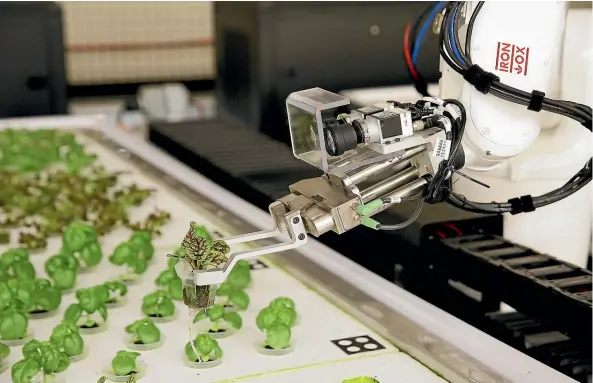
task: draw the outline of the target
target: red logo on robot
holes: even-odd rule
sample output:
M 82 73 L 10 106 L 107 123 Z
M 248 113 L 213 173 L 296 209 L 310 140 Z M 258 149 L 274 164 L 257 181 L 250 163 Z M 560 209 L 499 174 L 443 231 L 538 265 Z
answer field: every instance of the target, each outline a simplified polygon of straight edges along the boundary
M 521 47 L 514 44 L 502 42 L 498 42 L 495 70 L 502 72 L 526 76 L 528 72 L 529 54 L 529 47 Z

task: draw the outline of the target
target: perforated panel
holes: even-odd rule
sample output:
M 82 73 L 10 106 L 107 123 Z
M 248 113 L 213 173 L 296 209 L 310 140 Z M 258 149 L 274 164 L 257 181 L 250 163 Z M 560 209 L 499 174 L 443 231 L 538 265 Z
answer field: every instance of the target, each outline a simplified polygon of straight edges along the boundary
M 207 79 L 214 77 L 212 11 L 212 2 L 61 2 L 64 13 L 65 33 L 69 84 L 83 84 L 141 82 L 145 81 Z

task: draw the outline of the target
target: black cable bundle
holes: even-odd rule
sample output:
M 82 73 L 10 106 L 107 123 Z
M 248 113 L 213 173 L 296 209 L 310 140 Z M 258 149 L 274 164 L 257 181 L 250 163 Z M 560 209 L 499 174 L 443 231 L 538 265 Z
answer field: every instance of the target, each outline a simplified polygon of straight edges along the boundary
M 439 39 L 441 48 L 441 55 L 448 65 L 461 75 L 477 89 L 484 94 L 488 93 L 504 100 L 525 106 L 530 110 L 536 112 L 543 110 L 568 117 L 578 122 L 591 131 L 592 112 L 591 107 L 573 102 L 554 100 L 546 97 L 543 93 L 536 90 L 529 93 L 501 83 L 496 75 L 485 71 L 477 65 L 472 62 L 470 51 L 473 26 L 484 4 L 483 0 L 479 2 L 470 19 L 464 50 L 459 41 L 458 31 L 460 26 L 460 14 L 465 2 L 450 2 L 445 9 Z M 592 175 L 592 160 L 590 159 L 580 171 L 561 187 L 543 195 L 536 197 L 524 196 L 501 203 L 494 202 L 482 203 L 468 201 L 464 196 L 448 191 L 447 202 L 459 208 L 478 213 L 494 214 L 507 213 L 515 214 L 532 211 L 539 208 L 561 200 L 575 193 L 591 181 Z M 443 198 L 443 192 L 433 191 L 433 197 L 438 200 Z M 440 188 L 446 187 L 441 183 Z M 433 190 L 438 185 L 433 185 Z M 453 28 L 449 27 L 453 22 Z

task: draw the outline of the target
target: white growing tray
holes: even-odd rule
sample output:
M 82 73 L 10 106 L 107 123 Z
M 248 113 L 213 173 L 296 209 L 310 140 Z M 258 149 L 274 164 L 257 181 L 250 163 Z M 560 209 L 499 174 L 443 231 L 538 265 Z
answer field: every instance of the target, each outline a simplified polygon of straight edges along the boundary
M 381 383 L 428 383 L 445 381 L 431 370 L 393 345 L 381 336 L 267 259 L 254 263 L 253 282 L 248 291 L 251 301 L 249 309 L 243 314 L 244 326 L 239 332 L 219 341 L 224 353 L 223 363 L 211 369 L 201 370 L 190 369 L 183 364 L 184 346 L 188 339 L 188 310 L 181 302 L 177 302 L 177 316 L 174 321 L 158 325 L 165 337 L 164 345 L 155 350 L 143 352 L 141 359 L 147 363 L 147 371 L 141 382 L 191 381 L 208 383 L 237 382 L 262 383 L 340 383 L 343 379 L 364 375 L 376 377 Z M 108 331 L 83 337 L 90 352 L 86 359 L 72 364 L 63 376 L 68 383 L 95 383 L 117 351 L 124 348 L 124 327 L 143 316 L 140 310 L 142 296 L 156 290 L 154 280 L 166 264 L 166 255 L 178 246 L 193 220 L 227 236 L 227 227 L 217 226 L 220 217 L 209 216 L 202 210 L 182 198 L 163 181 L 145 174 L 124 156 L 86 137 L 82 137 L 88 150 L 97 154 L 101 164 L 113 171 L 129 171 L 121 178 L 126 182 L 156 189 L 155 195 L 140 208 L 133 212 L 132 218 L 143 218 L 157 207 L 172 212 L 173 220 L 154 243 L 156 248 L 155 261 L 144 275 L 141 284 L 130 286 L 126 306 L 109 310 Z M 487 368 L 482 371 L 473 366 L 474 381 L 481 383 L 514 381 L 527 383 L 568 382 L 572 380 L 508 347 L 387 282 L 312 240 L 300 253 L 326 267 L 339 273 L 375 299 L 391 306 L 424 327 L 432 326 L 432 330 L 459 348 L 458 355 L 474 348 L 474 354 Z M 67 117 L 0 121 L 0 129 L 8 127 L 41 128 L 83 128 L 100 129 L 120 146 L 152 163 L 184 183 L 263 230 L 268 223 L 264 213 L 203 178 L 148 144 L 102 125 L 104 121 L 101 117 Z M 294 352 L 283 356 L 264 356 L 255 351 L 254 344 L 263 337 L 254 324 L 257 312 L 276 296 L 288 296 L 295 300 L 301 321 L 293 330 Z M 122 229 L 102 239 L 104 259 L 95 271 L 79 275 L 77 288 L 95 285 L 117 276 L 122 270 L 110 264 L 107 259 L 114 247 L 129 237 L 130 231 Z M 41 340 L 47 339 L 53 327 L 59 323 L 67 306 L 75 301 L 73 294 L 65 295 L 58 314 L 54 317 L 29 321 L 35 337 Z M 60 239 L 51 239 L 47 251 L 31 256 L 39 276 L 44 277 L 43 264 L 48 257 L 57 253 L 60 246 Z M 21 347 L 12 347 L 9 360 L 12 364 L 21 358 Z M 10 382 L 9 370 L 0 375 L 0 382 Z M 456 375 L 450 380 L 459 381 L 472 381 Z M 447 363 L 430 360 L 430 365 L 443 366 Z

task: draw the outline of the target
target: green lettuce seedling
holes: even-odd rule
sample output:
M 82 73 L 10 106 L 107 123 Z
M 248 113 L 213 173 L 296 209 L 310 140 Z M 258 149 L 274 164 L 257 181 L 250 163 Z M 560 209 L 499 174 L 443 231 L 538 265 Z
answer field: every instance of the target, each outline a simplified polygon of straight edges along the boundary
M 295 323 L 297 315 L 295 311 L 286 305 L 281 304 L 277 304 L 273 307 L 269 306 L 260 311 L 256 319 L 256 324 L 259 329 L 264 332 L 266 336 L 265 340 L 264 347 L 274 349 L 282 349 L 290 347 L 291 343 L 291 328 Z
M 105 305 L 109 298 L 109 293 L 107 289 L 103 284 L 98 286 L 90 287 L 77 290 L 76 295 L 78 302 L 69 306 L 66 310 L 64 316 L 64 321 L 71 323 L 80 328 L 95 328 L 100 326 L 97 315 L 105 322 L 108 316 L 108 312 Z
M 98 265 L 102 259 L 103 255 L 101 247 L 98 240 L 98 233 L 93 227 L 81 222 L 71 222 L 64 230 L 62 237 L 63 253 L 72 255 L 77 259 L 80 268 L 86 268 Z
M 52 279 L 55 287 L 61 290 L 67 290 L 72 289 L 75 285 L 79 267 L 78 262 L 74 256 L 67 254 L 60 253 L 49 258 L 45 264 L 45 270 L 50 279 Z
M 41 342 L 37 340 L 32 340 L 23 346 L 22 353 L 25 358 L 12 366 L 12 379 L 14 383 L 30 383 L 33 377 L 40 373 L 43 374 L 43 382 L 47 381 L 52 382 L 55 378 L 55 374 L 63 372 L 71 365 L 68 356 L 50 342 Z
M 77 356 L 83 353 L 84 349 L 84 341 L 80 334 L 77 326 L 68 322 L 62 322 L 53 329 L 49 341 L 60 351 L 64 353 L 69 357 Z
M 140 251 L 136 245 L 129 241 L 121 243 L 115 248 L 113 254 L 109 257 L 109 261 L 113 264 L 119 266 L 125 265 L 127 269 L 126 273 L 120 277 L 123 280 L 142 274 L 147 270 L 149 264 L 149 260 L 141 257 L 140 255 Z
M 153 258 L 155 251 L 154 247 L 152 243 L 152 236 L 151 232 L 145 231 L 137 231 L 130 237 L 129 242 L 137 249 L 138 253 L 138 258 L 145 260 L 149 263 Z
M 269 307 L 275 308 L 276 307 L 281 306 L 279 305 L 284 306 L 296 311 L 296 307 L 294 302 L 292 299 L 285 297 L 277 297 L 270 302 Z
M 9 357 L 10 353 L 10 348 L 3 343 L 0 342 L 0 366 L 2 366 L 5 362 L 5 360 Z
M 3 271 L 4 280 L 16 279 L 21 280 L 27 280 L 34 279 L 36 275 L 35 269 L 29 258 L 28 250 L 19 248 L 20 249 L 10 249 L 4 252 L 0 257 L 0 267 Z
M 18 299 L 23 305 L 25 311 L 31 314 L 49 312 L 57 309 L 61 303 L 62 294 L 60 290 L 51 285 L 50 281 L 46 279 L 35 279 L 33 280 L 24 280 L 20 281 L 16 280 L 9 281 L 8 285 L 17 300 Z
M 222 322 L 226 322 L 230 327 L 237 330 L 242 327 L 242 318 L 237 312 L 226 312 L 224 306 L 220 305 L 215 305 L 207 309 L 202 310 L 193 318 L 193 323 L 197 323 L 205 320 L 209 320 L 211 324 L 209 330 L 210 333 L 215 333 L 227 331 L 226 329 L 222 328 Z
M 168 292 L 172 299 L 180 301 L 183 300 L 183 289 L 181 280 L 174 269 L 174 265 L 173 268 L 168 268 L 160 273 L 155 282 L 158 287 Z M 176 264 L 177 260 L 173 258 L 171 258 Z
M 379 381 L 373 378 L 365 376 L 360 376 L 362 377 L 359 377 L 343 380 L 342 383 L 380 383 Z
M 192 341 L 193 345 L 188 342 L 185 347 L 185 355 L 189 361 L 202 363 L 209 362 L 221 359 L 223 355 L 223 353 L 217 341 L 207 334 L 200 334 Z
M 238 262 L 237 263 L 229 274 L 227 278 L 217 289 L 217 295 L 222 296 L 227 298 L 227 302 L 225 302 L 225 306 L 233 306 L 237 307 L 241 310 L 246 310 L 250 302 L 249 296 L 243 291 L 249 284 L 251 280 L 250 269 L 249 263 L 243 260 Z
M 140 355 L 140 353 L 131 351 L 125 351 L 121 350 L 123 351 L 118 351 L 111 363 L 112 368 L 115 375 L 120 376 L 127 376 L 139 372 L 138 369 L 136 360 Z
M 15 296 L 9 287 L 8 283 L 0 282 L 0 340 L 17 340 L 22 339 L 27 335 L 28 325 L 28 318 L 25 312 L 25 304 Z
M 144 297 L 142 303 L 142 311 L 146 316 L 154 318 L 159 318 L 170 317 L 175 314 L 175 305 L 166 291 L 160 290 L 149 294 Z
M 151 319 L 146 318 L 144 319 L 137 320 L 131 324 L 125 327 L 126 333 L 133 335 L 132 343 L 137 344 L 151 344 L 159 342 L 161 338 L 161 333 L 159 329 L 153 322 Z
M 105 302 L 109 304 L 116 303 L 122 300 L 126 296 L 128 289 L 126 285 L 118 281 L 109 281 L 103 284 L 108 291 L 109 299 Z

